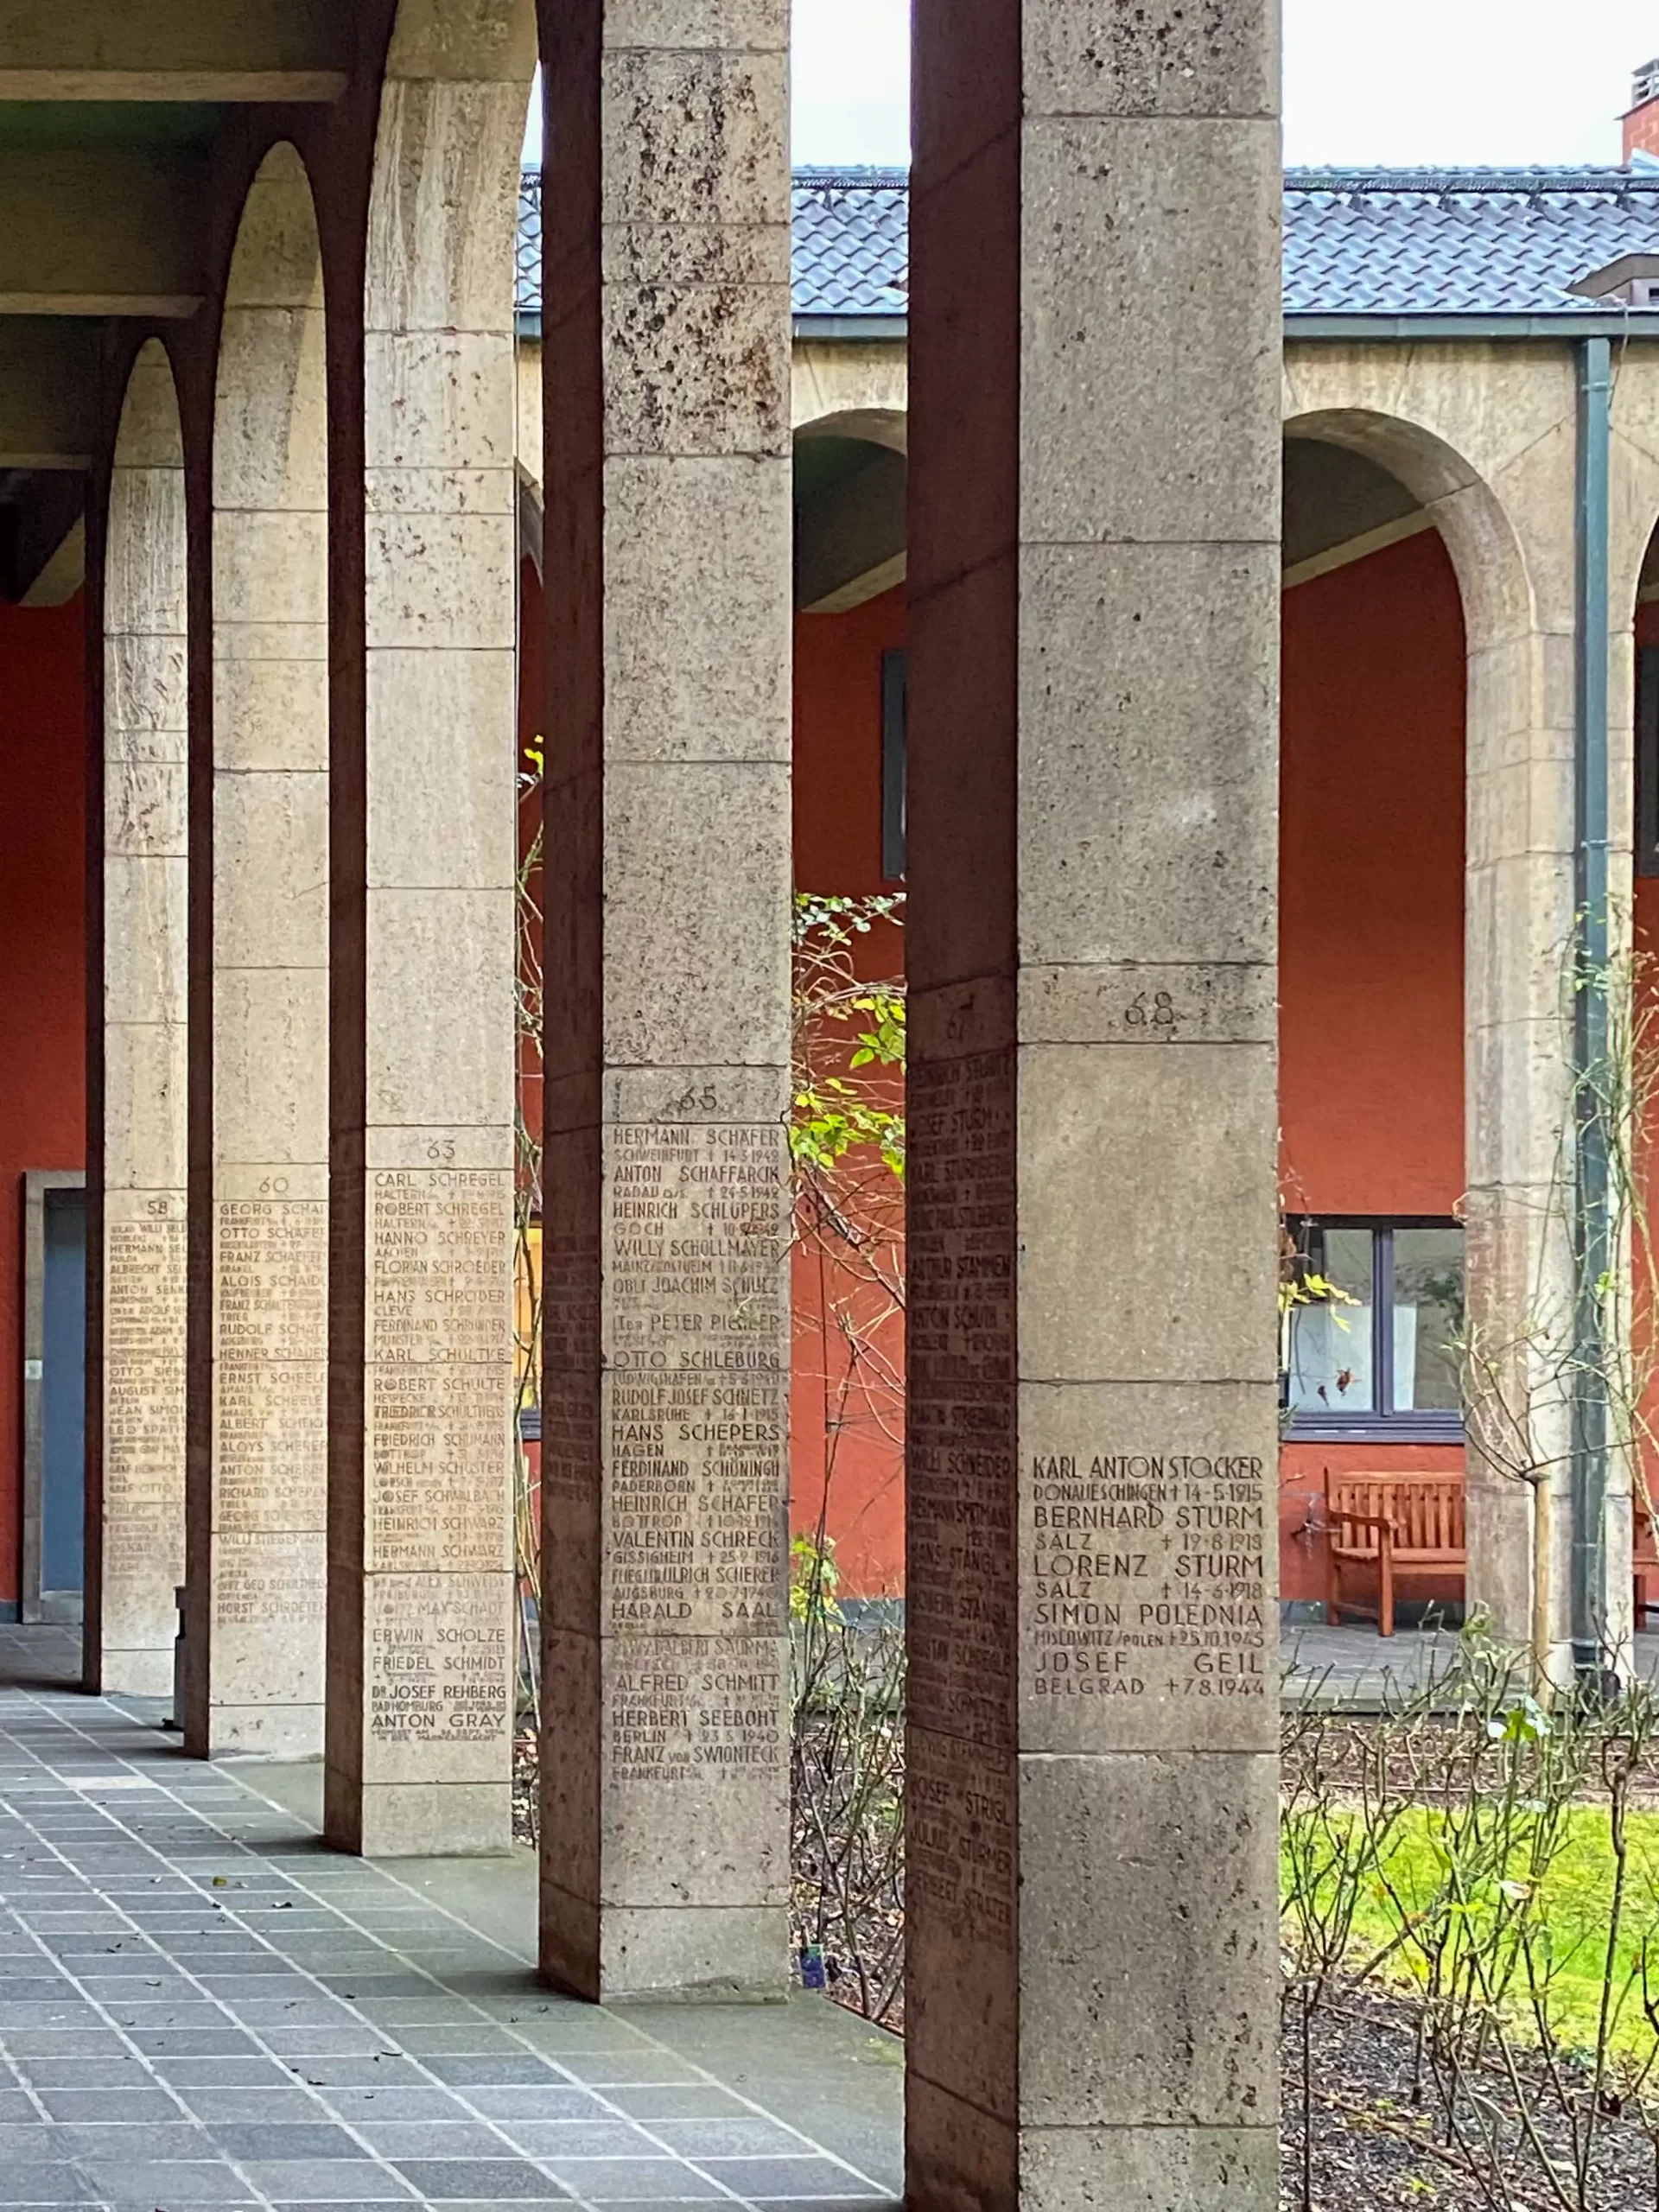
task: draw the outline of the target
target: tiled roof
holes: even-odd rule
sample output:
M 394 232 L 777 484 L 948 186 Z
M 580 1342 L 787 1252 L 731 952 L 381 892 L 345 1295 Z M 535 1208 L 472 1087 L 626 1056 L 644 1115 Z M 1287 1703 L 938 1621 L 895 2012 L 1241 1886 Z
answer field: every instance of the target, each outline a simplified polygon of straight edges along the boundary
M 904 168 L 797 169 L 792 183 L 793 304 L 796 315 L 903 317 L 906 311 L 908 175 Z M 536 314 L 541 308 L 541 175 L 528 170 L 522 175 L 516 262 L 516 305 L 521 314 Z
M 1592 302 L 1567 289 L 1576 280 L 1631 252 L 1659 251 L 1659 169 L 1601 168 L 1446 171 L 1295 169 L 1285 176 L 1285 310 L 1291 315 L 1376 314 L 1549 315 L 1589 311 Z
M 908 305 L 907 171 L 893 168 L 797 170 L 792 195 L 792 295 L 796 315 L 903 315 Z
M 1288 315 L 1584 314 L 1592 303 L 1567 289 L 1576 280 L 1631 251 L 1659 251 L 1659 166 L 1644 168 L 1417 170 L 1300 168 L 1285 178 L 1285 306 Z M 796 315 L 902 318 L 907 309 L 907 175 L 901 168 L 798 169 L 793 189 L 793 304 Z M 518 258 L 518 306 L 533 315 L 540 307 L 540 177 L 529 172 L 523 180 Z

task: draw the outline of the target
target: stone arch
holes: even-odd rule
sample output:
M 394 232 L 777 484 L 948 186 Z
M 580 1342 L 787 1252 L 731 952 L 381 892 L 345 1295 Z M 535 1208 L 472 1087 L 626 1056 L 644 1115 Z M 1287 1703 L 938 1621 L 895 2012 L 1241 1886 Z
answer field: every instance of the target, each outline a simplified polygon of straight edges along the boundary
M 170 1687 L 176 1588 L 184 1573 L 184 1525 L 188 772 L 187 547 L 183 438 L 173 366 L 162 342 L 152 337 L 139 347 L 128 374 L 116 432 L 93 582 L 102 573 L 102 653 L 101 865 L 93 888 L 89 988 L 104 1015 L 91 1026 L 89 1119 L 89 1250 L 86 1678 L 93 1690 L 161 1695 Z
M 908 417 L 900 406 L 838 406 L 795 423 L 793 433 L 795 604 L 802 612 L 842 613 L 903 582 L 907 572 L 906 518 Z
M 1431 429 L 1406 417 L 1360 407 L 1332 407 L 1292 415 L 1285 420 L 1285 437 L 1319 440 L 1361 454 L 1393 474 L 1416 498 L 1448 547 L 1462 597 L 1471 662 L 1506 639 L 1531 632 L 1535 622 L 1534 595 L 1526 559 L 1510 518 L 1497 495 L 1471 463 Z
M 793 435 L 797 442 L 817 437 L 832 436 L 859 440 L 904 454 L 908 451 L 908 410 L 895 405 L 832 408 L 829 412 L 810 415 L 794 423 Z
M 1518 1643 L 1539 1635 L 1564 1652 L 1568 1540 L 1567 1423 L 1563 1360 L 1550 1347 L 1572 1325 L 1572 1263 L 1558 1195 L 1572 1091 L 1562 969 L 1573 926 L 1573 656 L 1571 608 L 1548 602 L 1540 575 L 1547 531 L 1524 540 L 1516 514 L 1491 477 L 1439 432 L 1404 411 L 1337 404 L 1288 415 L 1285 435 L 1338 443 L 1384 467 L 1414 494 L 1446 543 L 1459 582 L 1465 626 L 1465 1065 L 1466 1293 L 1477 1348 L 1467 1417 L 1468 1598 Z M 1529 1425 L 1538 1458 L 1561 1471 L 1536 1490 L 1516 1476 L 1517 1414 Z M 1556 520 L 1570 533 L 1571 505 Z
M 213 673 L 211 833 L 193 855 L 194 912 L 210 919 L 211 1022 L 193 1045 L 192 1187 L 211 1192 L 212 1352 L 190 1376 L 186 1748 L 312 1756 L 321 1748 L 326 1567 L 326 1296 L 327 1219 L 328 481 L 325 325 L 321 248 L 310 187 L 299 152 L 284 140 L 269 149 L 246 190 L 228 268 L 216 360 L 212 454 Z
M 514 1649 L 511 1536 L 515 1017 L 516 696 L 514 253 L 519 156 L 537 44 L 532 0 L 399 0 L 383 78 L 365 223 L 361 305 L 362 441 L 345 539 L 361 532 L 362 692 L 348 678 L 332 733 L 331 1253 L 330 1300 L 330 1611 L 325 1826 L 332 1841 L 369 1853 L 504 1847 L 510 1832 L 511 1671 L 450 1681 L 444 1695 L 467 1694 L 462 1726 L 423 1736 L 391 1710 L 386 1646 L 422 1638 L 440 1609 L 452 1630 L 507 1657 Z M 391 1210 L 422 1220 L 463 1269 L 453 1299 L 413 1319 L 391 1257 Z M 410 1440 L 423 1425 L 447 1441 L 415 1477 Z M 356 590 L 354 542 L 336 562 L 336 582 Z

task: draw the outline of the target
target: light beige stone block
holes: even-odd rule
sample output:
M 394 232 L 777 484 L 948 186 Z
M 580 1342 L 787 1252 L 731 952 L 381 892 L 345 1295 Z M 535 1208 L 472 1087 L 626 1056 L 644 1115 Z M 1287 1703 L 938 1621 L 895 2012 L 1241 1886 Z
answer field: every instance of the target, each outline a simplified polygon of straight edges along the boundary
M 696 564 L 656 563 L 633 590 L 609 603 L 606 631 L 607 750 L 613 761 L 760 760 L 787 764 L 791 753 L 791 709 L 786 654 L 779 651 L 779 613 L 769 580 L 789 563 L 790 510 L 785 462 L 742 460 L 618 459 L 607 464 L 607 528 L 615 558 L 654 531 L 699 543 Z M 769 497 L 757 482 L 757 471 L 773 474 Z
M 370 664 L 368 702 L 368 882 L 376 890 L 414 884 L 437 889 L 510 890 L 516 882 L 517 761 L 513 742 L 516 666 L 512 652 L 498 650 L 458 652 L 389 650 L 375 653 Z
M 409 334 L 370 330 L 365 342 L 366 466 L 372 480 L 390 472 L 448 473 L 460 452 L 480 471 L 508 470 L 514 456 L 514 340 L 506 330 L 440 330 Z
M 1043 962 L 1122 960 L 1265 961 L 1274 954 L 1265 924 L 1276 863 L 1274 760 L 1253 758 L 1239 732 L 1276 709 L 1277 666 L 1273 620 L 1280 581 L 1274 550 L 1232 545 L 1034 548 L 1026 557 L 1020 598 L 1027 611 L 1019 671 L 1022 701 L 1020 929 L 1024 956 Z M 1086 685 L 1077 679 L 1084 667 L 1099 671 Z
M 106 849 L 111 855 L 132 859 L 183 859 L 188 850 L 186 766 L 182 761 L 128 757 L 111 760 L 105 765 L 105 798 Z
M 230 775 L 255 771 L 327 772 L 327 667 L 326 628 L 262 625 L 245 627 L 233 638 L 220 637 L 221 652 L 213 670 L 215 747 L 220 769 Z
M 183 635 L 125 634 L 105 636 L 105 651 L 106 753 L 110 756 L 184 760 L 188 746 L 186 652 Z
M 696 763 L 648 768 L 618 764 L 607 778 L 607 839 L 613 875 L 607 905 L 607 956 L 618 977 L 605 1011 L 607 1058 L 624 1065 L 669 1066 L 700 1062 L 716 1039 L 727 1057 L 779 1066 L 786 1060 L 790 796 L 787 771 L 781 766 Z M 712 851 L 723 857 L 718 874 L 706 866 Z
M 1280 135 L 1270 121 L 1032 121 L 1023 152 L 1024 313 L 1035 340 L 1027 353 L 1020 480 L 1022 532 L 1036 541 L 1161 540 L 1277 543 L 1279 505 L 1277 394 L 1265 378 L 1254 379 L 1249 397 L 1230 390 L 1230 436 L 1214 438 L 1217 397 L 1234 360 L 1270 361 L 1278 340 L 1278 288 L 1259 283 L 1250 245 L 1264 189 L 1279 177 Z M 1119 341 L 1127 320 L 1138 334 L 1131 353 Z
M 782 50 L 676 48 L 664 41 L 620 49 L 608 42 L 601 77 L 601 130 L 611 143 L 637 147 L 637 158 L 605 166 L 601 219 L 607 226 L 645 224 L 683 226 L 689 219 L 714 229 L 785 226 L 789 220 L 786 55 Z
M 323 969 L 224 969 L 215 976 L 213 999 L 215 1046 L 214 1141 L 219 1158 L 258 1162 L 321 1160 L 327 1158 L 327 1093 L 321 1077 L 327 1065 L 328 981 Z
M 238 305 L 226 309 L 220 346 L 213 462 L 216 499 L 221 512 L 324 511 L 327 501 L 324 321 L 321 312 L 303 308 Z M 273 401 L 281 393 L 290 408 L 286 435 L 278 440 L 270 435 Z M 249 245 L 245 232 L 238 238 L 238 257 Z
M 1021 1371 L 1033 1378 L 1085 1381 L 1126 1376 L 1177 1384 L 1188 1376 L 1269 1383 L 1276 1372 L 1276 1348 L 1268 1319 L 1276 1269 L 1275 1207 L 1270 1185 L 1276 1119 L 1271 1046 L 1192 1046 L 1120 1047 L 1026 1046 L 1020 1055 L 1020 1118 L 1026 1132 L 1019 1186 L 1024 1251 L 1020 1278 Z M 1191 1134 L 1201 1113 L 1215 1138 L 1195 1150 Z M 1148 1188 L 1168 1188 L 1172 1197 L 1155 1211 L 1146 1204 Z
M 184 1024 L 181 1016 L 177 1021 L 145 1024 L 108 1019 L 105 1033 L 105 1176 L 107 1186 L 150 1192 L 182 1192 L 186 1172 L 184 1118 L 187 1059 Z
M 533 60 L 520 79 L 506 83 L 429 80 L 392 74 L 384 88 L 376 178 L 372 197 L 364 311 L 365 332 L 499 331 L 504 328 L 511 300 L 519 160 Z
M 106 1022 L 147 1024 L 182 1023 L 185 1004 L 184 863 L 176 858 L 130 857 L 113 850 L 105 862 L 106 908 L 105 1003 Z
M 213 584 L 216 626 L 220 632 L 239 623 L 320 625 L 327 620 L 327 510 L 283 510 L 222 513 L 215 535 Z
M 511 998 L 505 1020 L 493 995 L 513 944 L 512 895 L 509 890 L 424 890 L 379 887 L 369 893 L 368 980 L 376 1026 L 366 1043 L 370 1104 L 377 1122 L 510 1126 L 513 1077 Z
M 326 969 L 327 959 L 327 787 L 326 776 L 314 772 L 262 771 L 218 775 L 214 792 L 214 839 L 219 894 L 215 902 L 215 962 L 220 971 L 242 969 Z
M 514 524 L 510 492 L 499 513 L 451 513 L 440 508 L 417 514 L 375 512 L 368 527 L 369 647 L 375 649 L 509 650 L 514 645 Z
M 1279 11 L 1270 0 L 1246 0 L 1243 5 L 1196 14 L 1180 0 L 1157 0 L 1127 15 L 1104 0 L 1085 0 L 1077 8 L 1035 10 L 1025 50 L 1026 92 L 1029 111 L 1038 116 L 1100 114 L 1167 118 L 1177 116 L 1272 118 L 1276 115 L 1279 85 Z

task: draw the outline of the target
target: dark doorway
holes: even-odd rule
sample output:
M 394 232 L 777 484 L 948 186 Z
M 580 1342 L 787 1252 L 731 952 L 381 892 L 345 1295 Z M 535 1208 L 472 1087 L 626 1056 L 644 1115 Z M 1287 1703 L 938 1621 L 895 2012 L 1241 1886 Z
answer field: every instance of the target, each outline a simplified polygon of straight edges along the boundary
M 85 1177 L 79 1170 L 26 1170 L 23 1176 L 23 1410 L 22 1618 L 25 1622 L 77 1623 L 81 1618 L 85 1547 L 85 1387 L 86 1346 L 86 1247 Z
M 67 1187 L 44 1192 L 43 1344 L 42 1349 L 42 1534 L 41 1591 L 42 1611 L 48 1618 L 79 1615 L 84 1562 L 85 1376 L 86 1283 L 85 1192 Z

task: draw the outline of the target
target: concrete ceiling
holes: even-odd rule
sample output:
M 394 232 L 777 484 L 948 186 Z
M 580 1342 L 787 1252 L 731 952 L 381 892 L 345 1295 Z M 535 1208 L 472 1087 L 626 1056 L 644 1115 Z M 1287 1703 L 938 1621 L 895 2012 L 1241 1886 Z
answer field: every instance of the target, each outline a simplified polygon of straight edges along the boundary
M 78 584 L 82 479 L 91 456 L 100 334 L 108 319 L 175 320 L 194 314 L 203 296 L 203 183 L 210 144 L 227 114 L 238 104 L 330 102 L 343 94 L 354 29 L 353 0 L 0 0 L 0 592 L 12 600 L 63 594 Z
M 903 581 L 906 572 L 906 503 L 907 467 L 904 454 L 864 439 L 836 434 L 798 435 L 794 448 L 795 604 L 802 612 L 844 612 Z
M 1305 438 L 1287 438 L 1284 448 L 1283 563 L 1287 572 L 1303 571 L 1311 562 L 1335 567 L 1338 555 L 1350 550 L 1355 558 L 1394 536 L 1408 535 L 1421 514 L 1417 500 L 1395 476 L 1367 457 L 1332 443 Z

